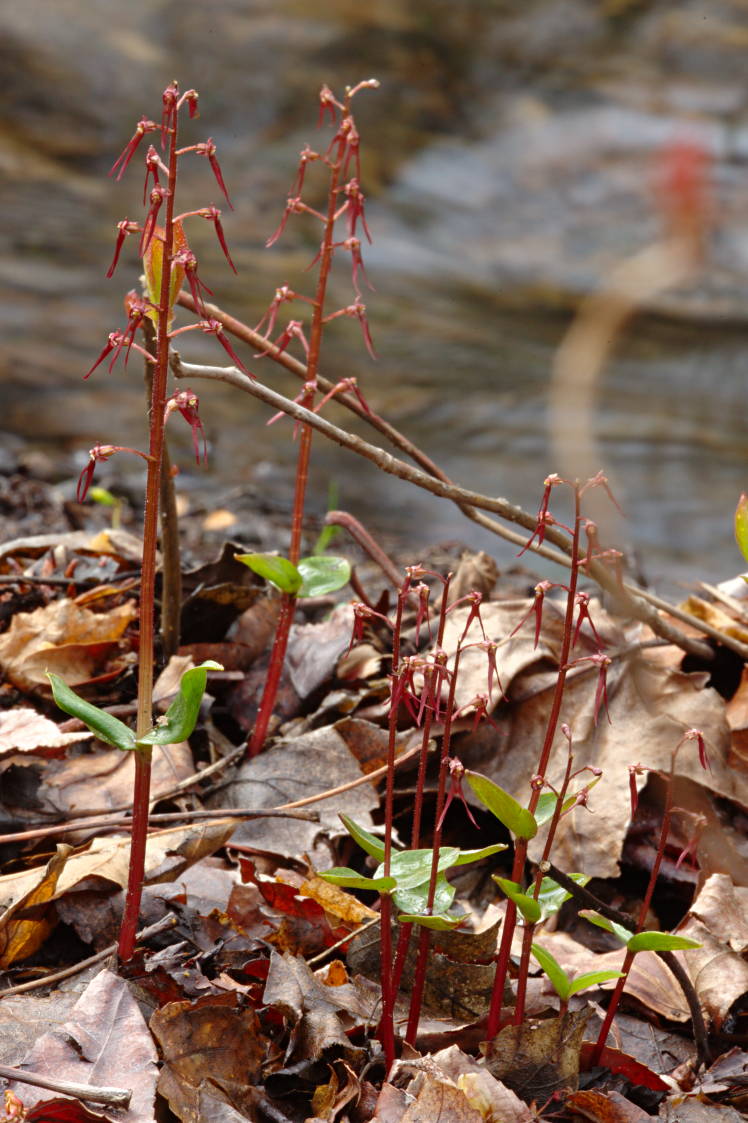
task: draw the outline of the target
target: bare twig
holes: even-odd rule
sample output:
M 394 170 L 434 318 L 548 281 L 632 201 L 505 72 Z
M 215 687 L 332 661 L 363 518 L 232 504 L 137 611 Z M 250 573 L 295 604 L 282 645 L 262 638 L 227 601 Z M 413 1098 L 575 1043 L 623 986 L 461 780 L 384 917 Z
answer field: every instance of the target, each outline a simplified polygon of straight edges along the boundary
M 130 1089 L 82 1084 L 38 1075 L 26 1070 L 0 1064 L 0 1077 L 49 1090 L 78 1099 L 106 1105 L 128 1108 L 133 1093 Z
M 467 506 L 496 513 L 502 518 L 521 526 L 532 533 L 536 526 L 536 517 L 503 498 L 486 496 L 434 477 L 335 425 L 243 374 L 235 367 L 224 368 L 182 363 L 177 354 L 172 363 L 176 376 L 222 381 L 237 387 L 301 422 L 311 426 L 336 443 L 369 460 L 385 472 L 414 484 L 436 495 L 450 499 L 462 509 Z M 688 652 L 708 661 L 714 656 L 711 648 L 705 643 L 685 634 L 659 615 L 650 602 L 652 598 L 633 585 L 620 581 L 613 572 L 599 562 L 592 562 L 587 568 L 590 576 L 617 599 L 622 610 L 649 626 L 658 635 Z M 534 551 L 568 567 L 569 544 L 563 533 L 549 526 L 544 537 L 564 552 L 550 551 L 544 545 Z M 720 642 L 736 651 L 742 658 L 748 660 L 748 646 L 723 633 L 718 633 Z M 714 631 L 694 617 L 688 617 L 688 623 L 701 632 L 709 634 Z M 661 601 L 667 612 L 673 614 L 670 605 Z M 524 546 L 525 538 L 515 536 Z
M 40 978 L 0 990 L 0 1000 L 13 995 L 30 991 L 54 984 L 80 973 L 89 967 L 113 957 L 117 951 L 117 944 L 111 944 L 92 956 L 76 964 Z M 142 942 L 169 929 L 177 923 L 176 915 L 170 913 L 137 933 L 137 941 Z

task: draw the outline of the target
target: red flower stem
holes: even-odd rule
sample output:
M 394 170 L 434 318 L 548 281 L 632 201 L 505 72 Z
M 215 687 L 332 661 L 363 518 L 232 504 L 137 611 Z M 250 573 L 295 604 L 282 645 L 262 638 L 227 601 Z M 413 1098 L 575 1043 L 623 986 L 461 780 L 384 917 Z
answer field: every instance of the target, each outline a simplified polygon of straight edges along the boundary
M 435 816 L 432 862 L 427 902 L 427 911 L 432 912 L 435 894 L 438 870 L 438 858 L 442 834 L 441 814 L 445 799 L 451 734 L 452 715 L 454 710 L 454 698 L 461 651 L 461 647 L 457 646 L 445 718 Z M 414 979 L 405 1038 L 409 1044 L 414 1045 L 416 1040 L 428 963 L 428 955 L 432 931 L 423 925 L 419 933 L 414 974 Z M 441 604 L 446 605 L 447 595 L 446 586 Z
M 658 847 L 645 894 L 638 916 L 635 933 L 639 933 L 644 929 L 655 886 L 658 878 L 670 829 L 672 809 L 672 788 L 674 765 L 674 756 L 667 782 L 665 803 Z M 591 1067 L 599 1064 L 615 1014 L 619 1005 L 630 971 L 636 953 L 627 950 L 621 969 L 622 975 L 617 981 L 606 1012 L 591 1059 Z
M 537 901 L 544 874 L 545 865 L 549 859 L 558 823 L 560 819 L 567 790 L 570 782 L 574 756 L 569 752 L 563 783 L 560 789 L 549 828 L 541 860 L 537 868 L 534 880 L 533 895 Z M 525 920 L 516 992 L 515 1009 L 513 1020 L 513 1025 L 521 1025 L 524 1019 L 527 981 L 532 943 L 536 925 Z
M 173 222 L 177 175 L 177 114 L 169 138 L 169 168 L 158 319 L 157 360 L 153 376 L 150 416 L 150 440 L 144 513 L 143 550 L 139 612 L 139 667 L 136 736 L 143 736 L 151 728 L 154 667 L 154 618 L 156 565 L 159 513 L 159 498 L 164 440 L 164 420 L 169 361 L 169 303 L 173 241 Z M 120 961 L 128 961 L 134 952 L 143 883 L 148 822 L 151 761 L 152 749 L 148 747 L 136 750 L 132 829 L 128 883 L 118 947 Z
M 324 307 L 327 285 L 334 251 L 333 246 L 338 184 L 345 143 L 342 139 L 338 146 L 337 159 L 331 164 L 328 191 L 328 206 L 320 255 L 320 260 L 310 334 L 306 373 L 306 390 L 300 403 L 304 408 L 313 409 L 324 322 Z M 248 746 L 248 757 L 254 757 L 262 750 L 275 704 L 284 663 L 296 600 L 295 594 L 283 593 L 282 600 L 267 676 L 255 724 Z M 299 440 L 289 554 L 289 560 L 296 566 L 300 558 L 306 490 L 308 482 L 312 437 L 312 427 L 302 424 Z
M 574 527 L 570 555 L 570 571 L 562 646 L 559 661 L 559 669 L 537 772 L 538 777 L 545 777 L 560 715 L 573 633 L 576 592 L 580 560 L 579 547 L 581 523 L 579 485 L 575 489 L 575 510 Z M 508 900 L 497 959 L 496 971 L 487 1024 L 487 1036 L 490 1041 L 497 1035 L 501 1024 L 501 1012 L 509 965 L 512 941 L 516 925 L 517 909 L 513 901 Z M 519 884 L 523 875 L 527 854 L 528 840 L 517 838 L 511 879 Z M 540 794 L 540 786 L 533 786 L 528 806 L 532 814 L 536 809 Z
M 392 949 L 392 899 L 390 893 L 386 892 L 380 894 L 380 951 L 382 1015 L 379 1027 L 379 1037 L 385 1057 L 386 1069 L 389 1073 L 395 1058 L 394 1025 L 394 1011 L 397 989 L 393 968 Z M 387 771 L 385 801 L 384 877 L 390 876 L 391 862 L 394 800 L 395 752 L 399 706 L 391 702 L 388 725 Z M 391 699 L 400 695 L 396 690 L 396 680 L 400 672 L 400 642 L 404 597 L 403 591 L 398 598 L 393 638 Z M 408 578 L 403 589 L 407 590 Z

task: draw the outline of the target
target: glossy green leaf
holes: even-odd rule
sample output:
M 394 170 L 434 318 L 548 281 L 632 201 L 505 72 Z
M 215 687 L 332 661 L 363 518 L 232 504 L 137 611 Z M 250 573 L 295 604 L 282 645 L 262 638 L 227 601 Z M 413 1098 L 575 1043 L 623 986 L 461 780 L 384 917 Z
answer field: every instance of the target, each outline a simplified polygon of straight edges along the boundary
M 497 883 L 508 898 L 513 901 L 525 920 L 533 924 L 538 922 L 541 916 L 541 910 L 538 901 L 533 897 L 522 892 L 518 884 L 511 880 L 492 875 L 493 880 Z
M 643 931 L 629 938 L 627 945 L 627 951 L 636 952 L 645 950 L 658 951 L 664 951 L 681 950 L 697 948 L 703 946 L 698 942 L 685 937 L 657 931 Z
M 56 705 L 63 711 L 80 720 L 102 741 L 124 751 L 136 749 L 136 741 L 134 732 L 120 720 L 81 698 L 68 686 L 61 677 L 51 672 L 47 672 Z
M 465 921 L 465 917 L 454 916 L 450 914 L 435 914 L 427 915 L 417 914 L 399 913 L 397 918 L 399 923 L 403 924 L 408 923 L 416 924 L 433 930 L 444 931 L 452 930 L 460 925 Z
M 383 863 L 385 854 L 385 846 L 384 842 L 363 828 L 347 815 L 339 812 L 339 817 L 347 830 L 357 844 L 368 854 L 379 862 Z
M 427 915 L 427 906 L 429 883 L 428 881 L 412 887 L 402 888 L 399 882 L 393 894 L 393 900 L 396 907 L 403 913 L 422 915 Z M 456 893 L 456 888 L 449 883 L 444 874 L 440 874 L 437 878 L 432 913 L 445 914 L 453 903 Z
M 319 873 L 319 877 L 333 884 L 348 888 L 365 889 L 380 892 L 388 892 L 395 888 L 397 882 L 391 877 L 368 878 L 349 868 L 338 867 Z
M 615 922 L 609 920 L 593 910 L 584 909 L 579 912 L 580 916 L 599 927 L 615 935 L 623 944 L 628 944 L 634 934 L 623 926 Z
M 234 558 L 271 583 L 283 593 L 297 595 L 302 585 L 302 576 L 298 569 L 287 559 L 273 554 L 261 553 L 235 554 Z
M 494 844 L 477 850 L 461 850 L 457 859 L 453 864 L 455 867 L 477 861 L 508 849 L 507 844 Z
M 541 882 L 538 898 L 541 910 L 541 915 L 544 920 L 558 912 L 562 905 L 571 897 L 570 893 L 550 878 L 544 877 Z M 575 882 L 583 886 L 589 881 L 589 875 L 575 873 L 570 875 Z
M 533 838 L 537 832 L 537 823 L 530 811 L 520 805 L 512 796 L 486 777 L 478 773 L 466 770 L 465 775 L 472 789 L 480 800 L 507 828 L 516 837 L 527 839 Z
M 574 978 L 571 982 L 569 993 L 570 996 L 590 987 L 597 986 L 604 982 L 623 977 L 623 972 L 610 969 L 584 973 Z
M 567 1001 L 571 993 L 571 980 L 567 974 L 552 954 L 540 945 L 534 943 L 530 946 L 532 953 L 551 982 L 559 997 L 563 1001 Z
M 209 660 L 184 672 L 181 678 L 178 693 L 163 716 L 151 730 L 138 740 L 138 744 L 162 745 L 179 743 L 186 740 L 194 730 L 205 689 L 208 670 L 223 670 L 222 664 Z
M 299 561 L 298 571 L 302 579 L 302 584 L 297 595 L 304 597 L 322 596 L 339 590 L 349 582 L 351 570 L 350 563 L 343 557 L 322 555 L 304 558 Z
M 398 888 L 403 889 L 412 888 L 429 882 L 431 874 L 432 858 L 433 851 L 430 849 L 403 850 L 392 854 L 390 866 L 390 875 L 396 879 Z M 456 859 L 459 855 L 459 849 L 455 847 L 441 847 L 439 853 L 437 871 L 441 872 L 454 865 Z M 375 877 L 384 876 L 383 864 L 380 864 L 375 873 Z
M 745 559 L 748 560 L 748 494 L 742 493 L 738 502 L 735 514 L 734 524 L 736 541 Z

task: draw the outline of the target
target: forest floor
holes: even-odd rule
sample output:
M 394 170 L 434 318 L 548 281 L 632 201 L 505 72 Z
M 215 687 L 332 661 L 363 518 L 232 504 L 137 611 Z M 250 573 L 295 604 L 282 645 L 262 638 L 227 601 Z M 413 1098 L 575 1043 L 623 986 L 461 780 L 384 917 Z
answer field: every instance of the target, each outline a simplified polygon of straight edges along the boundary
M 573 996 L 562 1019 L 554 986 L 533 960 L 523 1023 L 484 1043 L 495 949 L 507 903 L 492 876 L 510 877 L 512 848 L 450 872 L 464 922 L 455 932 L 434 932 L 416 1045 L 403 1044 L 414 965 L 407 958 L 396 1013 L 398 1061 L 387 1074 L 377 1038 L 381 979 L 377 895 L 333 887 L 318 874 L 335 865 L 373 872 L 341 823 L 341 813 L 381 837 L 389 696 L 388 627 L 376 618 L 354 644 L 350 590 L 299 604 L 268 749 L 250 760 L 246 750 L 267 668 L 278 597 L 233 554 L 285 547 L 284 519 L 238 493 L 182 513 L 183 599 L 180 652 L 161 668 L 155 695 L 162 708 L 174 694 L 180 671 L 207 658 L 217 661 L 192 741 L 156 750 L 141 925 L 146 930 L 130 963 L 118 965 L 114 955 L 126 881 L 133 761 L 54 708 L 45 674 L 53 669 L 87 697 L 127 721 L 135 711 L 139 545 L 136 518 L 113 530 L 108 509 L 64 502 L 53 485 L 12 470 L 0 479 L 0 934 L 0 1075 L 8 1080 L 6 1120 L 317 1121 L 404 1123 L 528 1121 L 540 1117 L 630 1123 L 648 1119 L 730 1123 L 748 1114 L 748 685 L 740 658 L 724 649 L 707 669 L 590 597 L 589 622 L 578 629 L 579 651 L 562 707 L 584 796 L 560 822 L 551 861 L 561 871 L 585 873 L 594 898 L 625 915 L 637 914 L 658 849 L 668 784 L 674 807 L 646 927 L 696 939 L 698 949 L 677 952 L 705 1024 L 695 1030 L 689 996 L 655 951 L 638 953 L 604 1053 L 590 1064 L 613 980 Z M 497 575 L 489 559 L 446 546 L 414 558 L 400 545 L 394 562 L 454 575 L 452 599 L 481 590 L 480 621 L 464 601 L 449 613 L 442 646 L 450 656 L 471 627 L 476 641 L 459 666 L 451 755 L 526 801 L 557 673 L 564 607 L 551 589 L 539 632 L 533 635 L 536 576 L 521 566 Z M 614 934 L 586 922 L 573 895 L 538 931 L 538 940 L 569 975 L 619 968 L 625 952 Z M 394 810 L 398 844 L 410 840 L 424 715 L 417 706 L 400 714 Z M 463 786 L 469 808 L 455 786 L 443 823 L 442 844 L 463 851 L 511 841 L 509 833 Z M 333 551 L 348 556 L 370 604 L 386 618 L 397 592 L 379 567 L 341 536 Z M 446 715 L 430 718 L 421 846 L 429 846 L 437 800 L 438 751 Z M 411 615 L 405 632 L 408 654 L 430 657 L 436 646 L 431 623 Z M 748 639 L 747 619 L 728 601 L 710 605 L 742 640 Z M 501 644 L 500 685 L 486 669 L 485 640 Z M 603 645 L 610 658 L 604 702 L 592 655 Z M 682 735 L 695 727 L 701 732 L 710 771 Z M 521 926 L 511 950 L 514 975 L 522 950 Z

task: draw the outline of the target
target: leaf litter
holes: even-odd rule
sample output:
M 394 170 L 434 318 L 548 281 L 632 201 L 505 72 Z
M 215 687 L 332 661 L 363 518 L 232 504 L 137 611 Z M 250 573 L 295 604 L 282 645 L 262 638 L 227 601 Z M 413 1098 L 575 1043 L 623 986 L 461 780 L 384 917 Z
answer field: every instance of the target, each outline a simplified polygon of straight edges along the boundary
M 47 990 L 0 996 L 0 1061 L 56 1079 L 131 1090 L 127 1110 L 21 1083 L 8 1085 L 33 1118 L 151 1120 L 168 1110 L 180 1120 L 326 1119 L 352 1123 L 504 1119 L 528 1123 L 547 1100 L 559 1117 L 603 1120 L 678 1119 L 685 1103 L 696 1120 L 747 1107 L 748 1054 L 736 1042 L 745 1040 L 748 861 L 748 770 L 745 766 L 744 683 L 727 705 L 701 672 L 691 673 L 643 647 L 647 633 L 591 605 L 594 624 L 615 654 L 608 681 L 608 715 L 595 712 L 596 675 L 581 663 L 570 673 L 563 714 L 573 732 L 575 765 L 593 764 L 604 772 L 588 803 L 563 818 L 552 860 L 563 870 L 585 870 L 605 899 L 631 910 L 650 851 L 648 839 L 674 742 L 693 725 L 703 730 L 711 772 L 703 774 L 695 751 L 679 753 L 675 773 L 685 810 L 673 826 L 673 851 L 654 923 L 700 940 L 701 949 L 677 954 L 689 973 L 712 1033 L 714 1064 L 699 1073 L 684 994 L 667 966 L 651 951 L 638 954 L 627 985 L 627 1002 L 596 1070 L 588 1072 L 590 1046 L 610 982 L 574 998 L 566 1015 L 542 973 L 530 979 L 527 1020 L 486 1044 L 483 1028 L 504 904 L 487 875 L 508 870 L 501 855 L 452 872 L 466 920 L 457 932 L 435 933 L 418 1044 L 384 1074 L 376 1040 L 380 977 L 377 900 L 330 885 L 316 871 L 357 860 L 339 813 L 381 838 L 387 651 L 375 630 L 351 648 L 351 609 L 344 604 L 322 616 L 316 607 L 293 628 L 277 734 L 265 753 L 237 763 L 235 750 L 251 726 L 276 612 L 275 599 L 232 554 L 243 547 L 227 542 L 217 558 L 188 574 L 182 651 L 156 688 L 163 709 L 188 663 L 217 658 L 227 669 L 211 678 L 202 723 L 190 745 L 167 746 L 154 754 L 153 807 L 184 815 L 184 824 L 150 833 L 142 922 L 172 917 L 172 926 L 143 945 L 118 975 L 99 967 L 56 983 L 54 975 L 114 941 L 127 868 L 128 833 L 102 824 L 129 804 L 131 757 L 104 747 L 52 708 L 43 671 L 51 668 L 127 718 L 136 654 L 132 597 L 117 576 L 132 567 L 131 545 L 106 534 L 71 538 L 66 545 L 101 582 L 82 594 L 55 585 L 34 610 L 14 613 L 0 641 L 0 817 L 5 827 L 0 878 L 0 964 L 3 988 L 38 980 Z M 533 598 L 516 595 L 532 578 L 518 571 L 488 600 L 495 573 L 486 578 L 481 616 L 487 639 L 497 641 L 496 680 L 487 683 L 485 657 L 467 649 L 459 673 L 455 745 L 461 760 L 524 801 L 547 715 L 563 623 L 551 597 L 536 646 L 532 634 Z M 571 975 L 621 964 L 623 951 L 597 945 L 571 903 L 542 932 L 542 943 Z M 456 800 L 444 824 L 446 842 L 477 849 L 502 839 L 494 820 L 477 832 Z M 19 574 L 41 571 L 60 536 L 2 551 Z M 407 837 L 415 773 L 409 761 L 397 771 L 396 844 Z M 231 811 L 268 811 L 314 798 L 315 819 L 231 819 Z M 449 613 L 443 645 L 449 657 L 469 622 L 468 608 Z M 629 803 L 629 764 L 643 765 L 636 781 L 642 803 L 634 816 Z M 398 733 L 397 753 L 405 755 L 421 736 L 409 722 Z M 405 960 L 399 1009 L 406 1019 L 413 951 Z M 474 699 L 486 694 L 492 723 L 476 724 Z M 46 839 L 43 829 L 74 819 L 77 829 Z M 214 808 L 216 822 L 193 822 L 189 813 Z M 531 860 L 542 854 L 542 829 L 529 847 Z M 484 554 L 470 563 L 479 578 L 487 569 Z M 594 649 L 586 628 L 580 635 L 581 651 Z M 431 729 L 437 744 L 444 727 L 437 717 Z M 41 1032 L 20 1032 L 26 1019 Z M 434 798 L 431 765 L 426 798 Z M 38 838 L 14 838 L 35 827 Z

